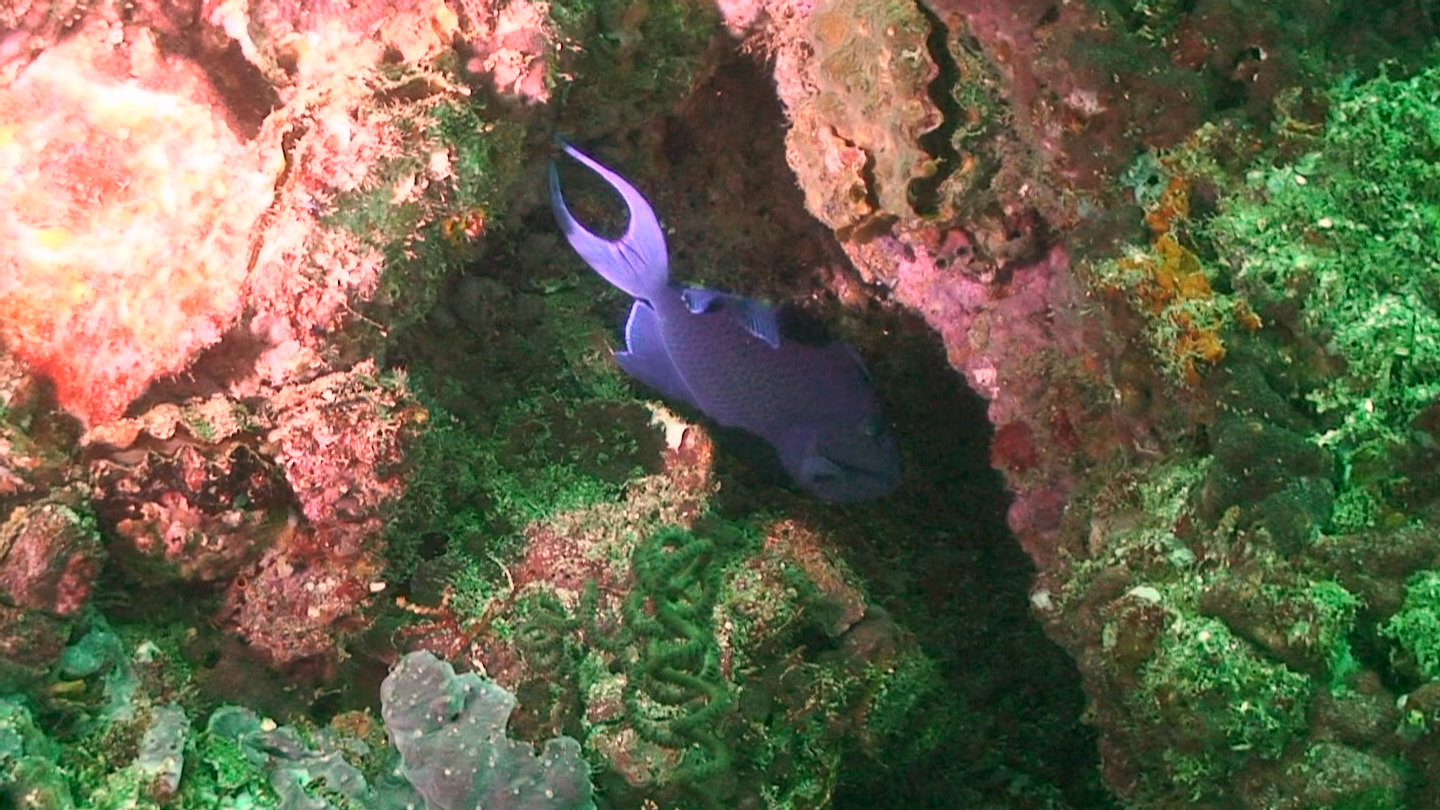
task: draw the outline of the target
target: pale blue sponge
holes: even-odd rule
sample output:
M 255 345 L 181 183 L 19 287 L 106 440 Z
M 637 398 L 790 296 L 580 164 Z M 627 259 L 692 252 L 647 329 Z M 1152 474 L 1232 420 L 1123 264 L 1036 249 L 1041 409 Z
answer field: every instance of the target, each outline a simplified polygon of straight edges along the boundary
M 401 755 L 403 774 L 423 797 L 431 810 L 596 810 L 589 775 L 578 741 L 564 736 L 549 740 L 538 756 L 529 742 L 510 740 L 506 735 L 507 722 L 518 701 L 501 686 L 472 673 L 456 675 L 452 666 L 427 651 L 407 654 L 388 675 L 381 687 L 382 712 L 389 737 Z

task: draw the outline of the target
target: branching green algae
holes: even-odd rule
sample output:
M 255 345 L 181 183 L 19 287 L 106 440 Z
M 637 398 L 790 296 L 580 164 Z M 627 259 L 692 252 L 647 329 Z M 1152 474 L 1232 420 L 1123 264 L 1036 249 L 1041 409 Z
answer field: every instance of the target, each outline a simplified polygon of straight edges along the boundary
M 1058 594 L 1041 590 L 1036 608 L 1066 613 L 1059 635 L 1072 634 L 1100 660 L 1082 663 L 1111 745 L 1130 770 L 1110 776 L 1130 807 L 1399 808 L 1436 784 L 1421 764 L 1433 755 L 1432 724 L 1402 707 L 1425 705 L 1434 686 L 1433 508 L 1440 367 L 1440 67 L 1409 78 L 1342 83 L 1328 92 L 1329 114 L 1322 128 L 1281 121 L 1283 150 L 1262 159 L 1234 183 L 1212 159 L 1182 151 L 1162 157 L 1161 181 L 1141 187 L 1154 244 L 1097 270 L 1095 289 L 1121 293 L 1166 378 L 1159 388 L 1194 400 L 1191 445 L 1176 444 L 1150 463 L 1129 462 L 1088 499 L 1088 551 Z M 1222 190 L 1215 215 L 1191 217 L 1185 192 L 1201 184 Z M 1214 149 L 1218 130 L 1197 138 L 1185 148 Z
M 1330 118 L 1311 152 L 1289 164 L 1251 170 L 1244 191 L 1226 200 L 1208 228 L 1224 259 L 1234 268 L 1233 283 L 1273 327 L 1293 330 L 1314 346 L 1314 356 L 1300 361 L 1326 364 L 1335 371 L 1300 391 L 1321 427 L 1315 442 L 1336 452 L 1340 463 L 1340 496 L 1347 508 L 1344 524 L 1357 528 L 1393 517 L 1413 488 L 1434 491 L 1397 467 L 1416 446 L 1433 445 L 1416 420 L 1440 400 L 1440 107 L 1440 67 L 1404 80 L 1380 77 L 1365 84 L 1344 83 L 1331 92 Z

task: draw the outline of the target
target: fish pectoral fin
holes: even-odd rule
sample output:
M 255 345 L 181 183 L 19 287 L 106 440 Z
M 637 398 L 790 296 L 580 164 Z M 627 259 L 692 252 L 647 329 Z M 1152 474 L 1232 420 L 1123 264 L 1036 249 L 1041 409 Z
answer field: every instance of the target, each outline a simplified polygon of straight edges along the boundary
M 873 382 L 873 378 L 864 360 L 854 348 L 845 343 L 838 341 L 829 345 L 839 347 L 855 365 L 863 377 L 867 385 Z
M 839 465 L 827 458 L 817 453 L 810 453 L 804 457 L 801 464 L 800 475 L 804 482 L 817 483 L 838 479 L 844 471 Z
M 689 311 L 694 314 L 709 313 L 724 310 L 732 313 L 747 332 L 773 348 L 779 348 L 781 341 L 781 332 L 777 308 L 743 296 L 706 289 L 687 288 L 682 290 L 682 296 Z
M 693 314 L 701 314 L 723 306 L 727 299 L 731 299 L 736 296 L 711 290 L 695 288 L 682 288 L 681 294 L 687 309 Z
M 698 408 L 688 386 L 670 358 L 659 328 L 659 320 L 653 308 L 644 302 L 638 300 L 632 307 L 625 329 L 626 351 L 615 353 L 616 360 L 624 371 L 645 385 L 657 391 L 665 398 L 685 403 Z
M 669 279 L 668 258 L 663 231 L 653 209 L 639 191 L 618 175 L 572 146 L 561 142 L 566 153 L 599 175 L 620 194 L 629 209 L 629 223 L 626 231 L 619 239 L 611 241 L 591 232 L 576 220 L 565 202 L 556 165 L 552 162 L 549 167 L 549 187 L 553 212 L 562 232 L 572 247 L 590 267 L 612 284 L 635 298 L 648 298 L 666 288 Z

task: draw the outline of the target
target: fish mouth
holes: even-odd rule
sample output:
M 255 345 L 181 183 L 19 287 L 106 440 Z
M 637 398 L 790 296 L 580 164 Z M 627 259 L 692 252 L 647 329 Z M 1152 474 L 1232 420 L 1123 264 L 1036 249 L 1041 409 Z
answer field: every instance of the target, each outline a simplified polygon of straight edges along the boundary
M 833 458 L 825 457 L 827 461 L 833 464 L 843 472 L 850 475 L 868 478 L 879 481 L 887 481 L 893 478 L 897 478 L 889 468 L 862 466 Z M 832 480 L 840 476 L 828 476 Z
M 811 483 L 822 486 L 836 483 L 845 480 L 851 485 L 846 489 L 856 489 L 855 484 L 859 483 L 861 492 L 843 500 L 858 501 L 881 497 L 889 494 L 900 484 L 901 476 L 896 466 L 888 465 L 876 466 L 861 464 L 821 455 L 839 471 L 833 474 L 823 474 L 812 477 Z

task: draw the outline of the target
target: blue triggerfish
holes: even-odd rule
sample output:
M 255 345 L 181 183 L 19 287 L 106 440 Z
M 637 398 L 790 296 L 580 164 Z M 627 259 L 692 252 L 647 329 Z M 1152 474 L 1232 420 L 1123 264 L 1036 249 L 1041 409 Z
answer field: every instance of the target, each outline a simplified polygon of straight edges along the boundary
M 804 491 L 827 501 L 856 502 L 888 495 L 898 486 L 901 476 L 900 453 L 864 365 L 854 351 L 841 341 L 815 345 L 783 335 L 776 308 L 735 294 L 671 284 L 664 234 L 653 210 L 641 194 L 623 178 L 570 145 L 562 144 L 565 152 L 601 176 L 620 193 L 629 210 L 628 228 L 614 242 L 588 231 L 574 217 L 564 201 L 556 165 L 550 164 L 549 180 L 552 204 L 559 226 L 572 247 L 603 278 L 635 299 L 625 329 L 625 350 L 615 353 L 619 365 L 629 374 L 671 401 L 686 403 L 724 427 L 744 429 L 771 444 L 788 476 Z

